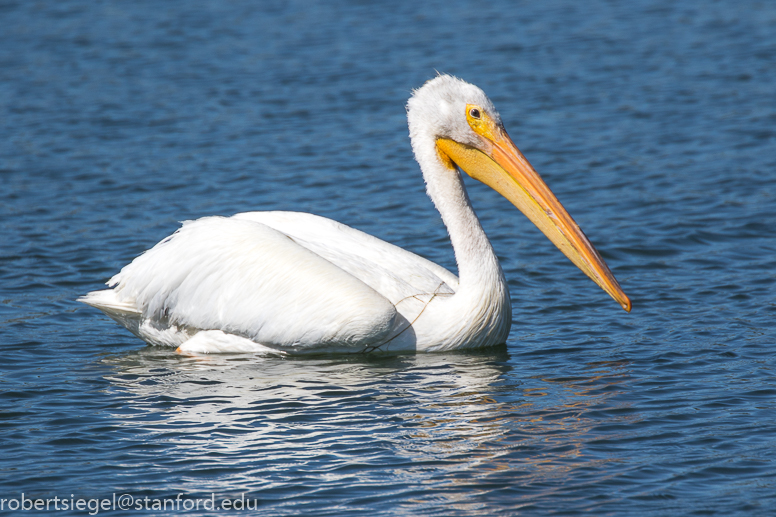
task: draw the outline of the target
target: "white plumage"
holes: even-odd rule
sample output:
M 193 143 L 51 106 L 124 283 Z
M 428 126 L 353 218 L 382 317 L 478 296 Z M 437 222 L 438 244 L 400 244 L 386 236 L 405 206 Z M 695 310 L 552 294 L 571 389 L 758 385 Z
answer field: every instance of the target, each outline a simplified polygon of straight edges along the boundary
M 407 107 L 412 146 L 427 185 L 427 189 L 449 231 L 461 279 L 428 260 L 359 231 L 323 217 L 297 212 L 250 212 L 228 217 L 209 217 L 187 222 L 176 232 L 133 261 L 107 283 L 113 289 L 91 292 L 80 300 L 103 311 L 149 344 L 177 346 L 180 351 L 200 353 L 229 352 L 293 353 L 399 351 L 433 351 L 489 346 L 506 341 L 511 323 L 511 306 L 503 272 L 470 204 L 457 166 L 495 188 L 523 210 L 573 261 L 586 260 L 594 274 L 579 266 L 616 299 L 622 291 L 607 284 L 614 278 L 597 255 L 574 260 L 578 250 L 534 218 L 546 219 L 556 226 L 562 225 L 555 206 L 543 207 L 540 193 L 531 195 L 532 185 L 522 186 L 516 166 L 498 154 L 508 139 L 495 108 L 479 88 L 449 76 L 436 77 L 414 93 Z M 519 203 L 537 203 L 541 213 L 538 217 Z M 528 201 L 515 201 L 510 195 L 527 195 Z M 505 178 L 490 179 L 492 173 Z

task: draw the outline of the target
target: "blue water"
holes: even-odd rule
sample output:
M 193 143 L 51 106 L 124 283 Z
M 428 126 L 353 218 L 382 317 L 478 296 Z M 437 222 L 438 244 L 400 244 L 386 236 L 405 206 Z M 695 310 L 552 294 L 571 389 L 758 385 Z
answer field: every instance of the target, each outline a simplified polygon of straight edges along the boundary
M 330 2 L 18 1 L 0 4 L 0 499 L 101 498 L 246 498 L 258 503 L 262 515 L 776 515 L 776 241 L 776 3 L 756 1 Z M 470 196 L 509 278 L 515 321 L 507 344 L 475 353 L 280 359 L 228 356 L 194 359 L 146 345 L 98 312 L 75 302 L 189 218 L 254 210 L 301 210 L 331 217 L 455 268 L 446 233 L 423 188 L 407 139 L 404 102 L 436 70 L 455 74 L 482 87 L 495 102 L 512 137 L 606 258 L 635 306 L 627 315 L 494 191 L 469 180 Z M 170 515 L 170 511 L 108 509 L 100 514 Z

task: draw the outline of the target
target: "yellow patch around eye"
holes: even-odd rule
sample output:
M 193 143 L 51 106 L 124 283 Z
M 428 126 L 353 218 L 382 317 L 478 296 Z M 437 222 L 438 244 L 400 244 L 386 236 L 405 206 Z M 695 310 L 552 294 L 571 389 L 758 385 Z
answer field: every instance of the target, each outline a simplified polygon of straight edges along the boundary
M 497 128 L 492 118 L 480 107 L 476 105 L 468 104 L 466 106 L 466 115 L 467 121 L 471 128 L 478 134 L 493 142 L 497 134 Z M 477 110 L 480 114 L 478 119 L 472 116 L 472 110 Z

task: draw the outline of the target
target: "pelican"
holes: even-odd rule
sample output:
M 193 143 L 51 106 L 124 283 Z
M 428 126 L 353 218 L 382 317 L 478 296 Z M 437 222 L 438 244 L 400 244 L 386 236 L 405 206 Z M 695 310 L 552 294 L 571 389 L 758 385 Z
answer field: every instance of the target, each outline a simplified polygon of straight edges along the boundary
M 352 353 L 418 351 L 443 351 L 484 347 L 506 342 L 511 326 L 512 312 L 507 284 L 497 257 L 472 208 L 462 178 L 461 171 L 493 188 L 523 212 L 573 263 L 629 312 L 632 304 L 597 251 L 509 137 L 492 102 L 480 88 L 449 75 L 440 75 L 414 91 L 406 106 L 412 148 L 432 200 L 449 233 L 458 268 L 458 277 L 431 261 L 343 224 L 313 214 L 277 211 L 240 213 L 230 217 L 207 217 L 183 223 L 177 231 L 135 259 L 106 283 L 111 289 L 92 292 L 79 299 L 110 316 L 148 344 L 174 346 L 180 353 Z

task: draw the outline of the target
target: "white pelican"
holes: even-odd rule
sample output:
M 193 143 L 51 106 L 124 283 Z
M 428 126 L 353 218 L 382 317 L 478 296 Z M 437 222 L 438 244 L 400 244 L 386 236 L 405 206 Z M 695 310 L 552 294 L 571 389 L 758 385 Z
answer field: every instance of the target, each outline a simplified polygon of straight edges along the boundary
M 97 308 L 150 344 L 176 346 L 180 352 L 201 353 L 232 352 L 298 353 L 396 351 L 436 351 L 482 347 L 504 343 L 511 327 L 511 303 L 502 269 L 470 203 L 459 170 L 490 186 L 514 204 L 580 269 L 629 312 L 631 304 L 602 258 L 506 133 L 497 110 L 481 89 L 454 77 L 441 74 L 414 92 L 406 105 L 411 143 L 431 197 L 447 228 L 455 254 L 459 277 L 426 259 L 330 219 L 304 213 L 286 212 L 249 212 L 227 217 L 208 217 L 183 223 L 181 228 L 130 263 L 107 283 L 112 289 L 91 292 L 79 300 Z

